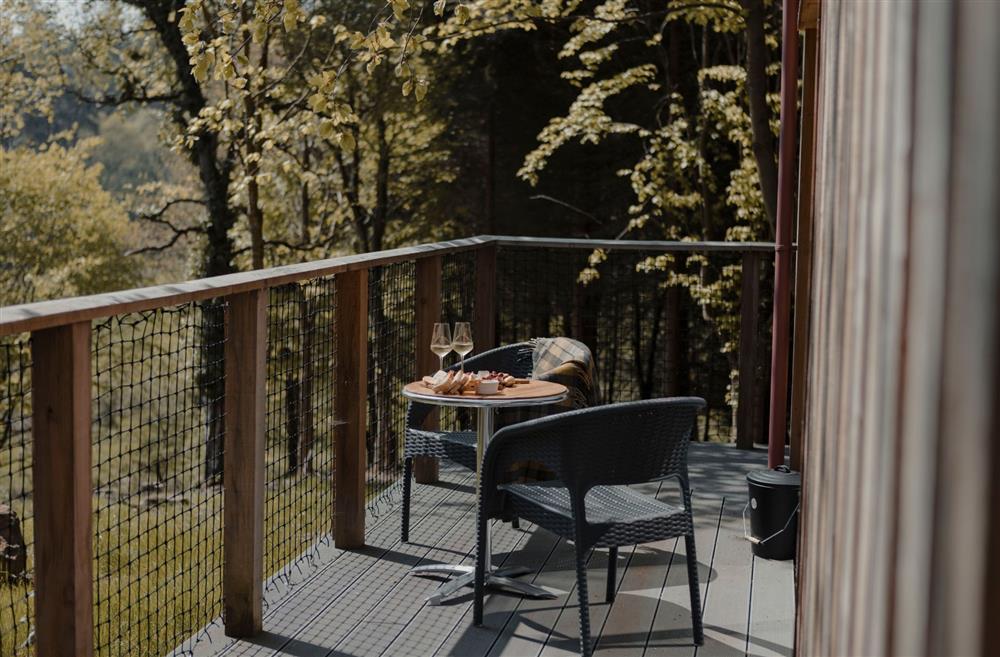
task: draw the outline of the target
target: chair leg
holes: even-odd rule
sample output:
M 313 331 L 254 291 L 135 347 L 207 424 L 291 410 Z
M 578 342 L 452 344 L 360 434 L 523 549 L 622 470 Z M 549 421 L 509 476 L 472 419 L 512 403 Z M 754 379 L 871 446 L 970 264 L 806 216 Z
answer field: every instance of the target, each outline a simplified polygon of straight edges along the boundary
M 580 541 L 575 541 L 575 549 L 577 580 L 577 588 L 579 607 L 581 653 L 582 657 L 591 657 L 592 653 L 587 582 L 586 561 L 586 549 L 582 546 Z
M 614 601 L 615 597 L 616 583 L 616 577 L 618 550 L 617 546 L 609 547 L 608 560 L 608 570 L 606 596 L 606 602 L 610 603 Z
M 516 530 L 516 529 L 520 529 L 519 520 L 518 516 L 514 516 L 511 521 L 511 527 Z
M 403 488 L 402 495 L 402 513 L 401 536 L 401 541 L 405 543 L 408 542 L 409 536 L 410 506 L 412 471 L 412 458 L 404 458 Z
M 696 645 L 702 645 L 704 640 L 703 633 L 702 613 L 698 577 L 698 566 L 694 535 L 685 536 L 686 557 L 687 561 L 692 617 L 694 641 Z

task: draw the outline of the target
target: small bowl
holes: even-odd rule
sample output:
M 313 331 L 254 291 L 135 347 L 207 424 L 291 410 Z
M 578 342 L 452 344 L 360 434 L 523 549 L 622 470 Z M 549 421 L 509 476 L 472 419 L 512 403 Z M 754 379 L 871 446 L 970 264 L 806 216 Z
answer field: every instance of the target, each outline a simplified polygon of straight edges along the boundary
M 484 395 L 488 395 L 497 394 L 499 391 L 499 381 L 495 380 L 480 380 L 477 385 L 477 394 Z

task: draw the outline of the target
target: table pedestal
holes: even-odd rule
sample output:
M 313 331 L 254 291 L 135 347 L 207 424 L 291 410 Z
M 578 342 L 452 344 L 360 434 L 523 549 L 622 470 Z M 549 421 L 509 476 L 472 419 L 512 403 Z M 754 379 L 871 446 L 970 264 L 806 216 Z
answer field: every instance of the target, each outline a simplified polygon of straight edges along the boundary
M 495 568 L 491 562 L 491 524 L 487 521 L 484 546 L 486 567 L 485 586 L 538 598 L 554 599 L 556 595 L 538 586 L 512 579 L 514 577 L 532 572 L 529 567 Z M 434 564 L 412 568 L 409 574 L 418 575 L 450 575 L 455 576 L 426 599 L 431 606 L 440 604 L 445 598 L 467 586 L 474 585 L 475 565 Z M 482 406 L 478 408 L 477 435 L 477 464 L 475 492 L 477 503 L 481 498 L 481 470 L 487 441 L 492 437 L 494 426 L 494 408 Z

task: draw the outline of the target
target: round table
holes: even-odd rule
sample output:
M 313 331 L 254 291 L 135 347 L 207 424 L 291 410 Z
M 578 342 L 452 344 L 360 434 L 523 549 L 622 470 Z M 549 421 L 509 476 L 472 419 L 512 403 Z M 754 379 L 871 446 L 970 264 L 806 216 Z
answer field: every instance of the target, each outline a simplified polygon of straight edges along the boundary
M 497 408 L 547 405 L 563 401 L 568 393 L 567 388 L 560 384 L 543 381 L 531 381 L 509 388 L 505 388 L 493 395 L 481 395 L 469 393 L 455 394 L 435 394 L 421 382 L 408 383 L 403 390 L 403 396 L 413 401 L 433 405 L 449 407 L 474 408 L 478 410 L 477 429 L 477 440 L 476 497 L 480 498 L 480 472 L 486 444 L 494 433 L 494 413 Z M 498 569 L 491 564 L 491 530 L 489 522 L 486 528 L 485 558 L 486 568 L 485 585 L 529 596 L 550 599 L 556 596 L 545 589 L 511 578 L 533 571 L 525 567 Z M 475 567 L 470 565 L 435 564 L 413 568 L 410 573 L 416 575 L 458 575 L 436 590 L 426 601 L 431 605 L 440 604 L 446 597 L 459 590 L 474 583 Z

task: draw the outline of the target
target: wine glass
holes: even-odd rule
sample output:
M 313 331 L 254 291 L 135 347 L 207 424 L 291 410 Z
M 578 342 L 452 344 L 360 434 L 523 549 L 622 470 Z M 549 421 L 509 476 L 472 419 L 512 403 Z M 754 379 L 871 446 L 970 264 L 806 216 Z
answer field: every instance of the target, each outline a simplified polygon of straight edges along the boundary
M 433 329 L 430 347 L 431 351 L 439 357 L 439 369 L 443 370 L 444 366 L 443 363 L 444 357 L 452 351 L 452 337 L 450 325 L 446 323 L 435 323 Z
M 469 322 L 456 322 L 451 346 L 454 351 L 459 354 L 461 364 L 460 369 L 464 374 L 464 356 L 473 350 L 473 342 L 471 328 Z

